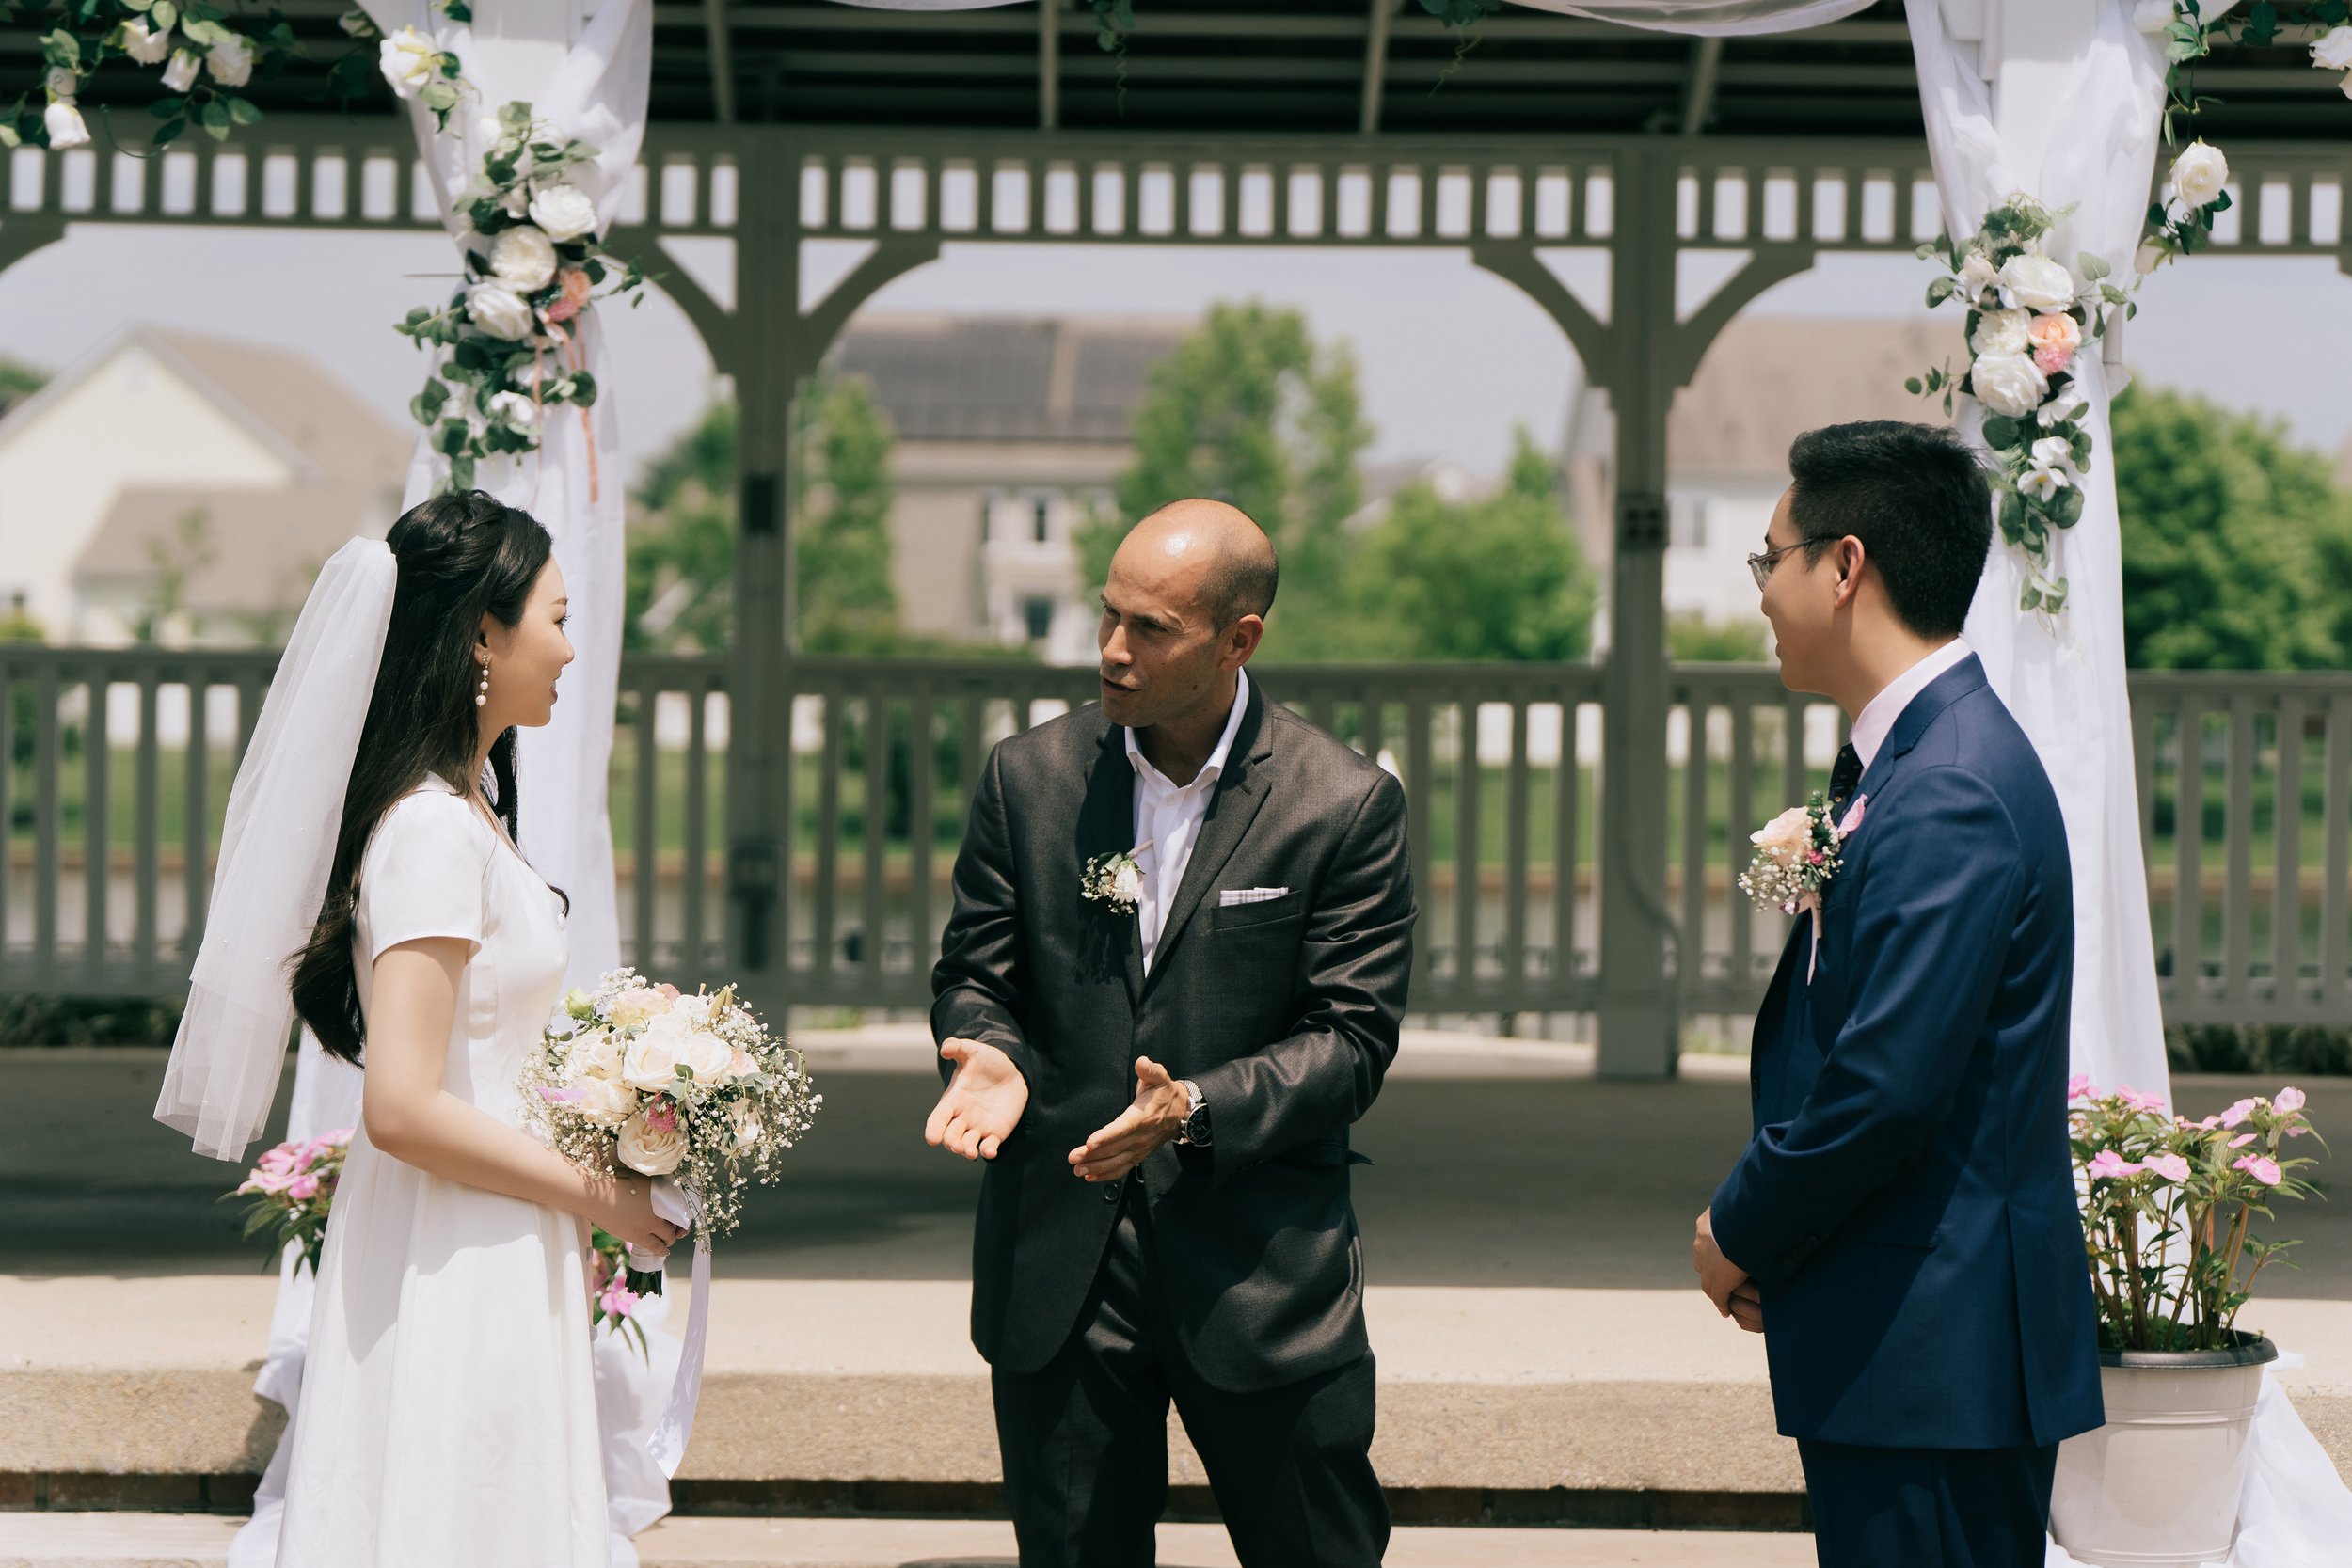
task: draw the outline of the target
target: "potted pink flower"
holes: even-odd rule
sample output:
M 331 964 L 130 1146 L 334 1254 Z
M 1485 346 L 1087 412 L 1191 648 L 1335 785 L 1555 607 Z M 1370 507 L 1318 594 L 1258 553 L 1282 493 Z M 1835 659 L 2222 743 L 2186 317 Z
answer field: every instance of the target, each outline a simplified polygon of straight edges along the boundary
M 2102 1096 L 2079 1078 L 2071 1087 L 2071 1133 L 2098 1314 L 2106 1425 L 2062 1445 L 2052 1511 L 2052 1534 L 2077 1560 L 2097 1565 L 2220 1562 L 2233 1546 L 2248 1433 L 2265 1366 L 2279 1354 L 2268 1338 L 2234 1326 L 2260 1274 L 2296 1243 L 2259 1239 L 2250 1228 L 2280 1198 L 2303 1198 L 2314 1189 L 2295 1173 L 2316 1162 L 2291 1152 L 2296 1139 L 2312 1135 L 2301 1090 L 2287 1086 L 2273 1099 L 2249 1098 L 2198 1122 L 2173 1115 L 2160 1099 L 2122 1087 Z

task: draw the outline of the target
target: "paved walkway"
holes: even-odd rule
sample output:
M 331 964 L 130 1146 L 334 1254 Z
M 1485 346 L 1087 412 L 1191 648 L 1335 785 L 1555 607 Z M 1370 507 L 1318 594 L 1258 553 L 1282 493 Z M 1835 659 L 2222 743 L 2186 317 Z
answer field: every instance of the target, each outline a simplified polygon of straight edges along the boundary
M 993 1521 L 698 1518 L 665 1521 L 636 1539 L 644 1568 L 1012 1568 L 1014 1545 L 1010 1525 Z M 1814 1560 L 1810 1536 L 1679 1532 L 1475 1528 L 1404 1528 L 1395 1532 L 1387 1568 L 1798 1568 Z M 205 1516 L 0 1513 L 0 1568 L 219 1568 L 237 1521 Z M 1163 1524 L 1158 1535 L 1163 1568 L 1233 1568 L 1237 1561 L 1220 1527 Z
M 1353 1175 L 1370 1279 L 1378 1284 L 1671 1290 L 1688 1288 L 1690 1225 L 1749 1135 L 1749 1107 L 1740 1063 L 1689 1057 L 1683 1080 L 1615 1084 L 1590 1078 L 1590 1054 L 1556 1045 L 1416 1036 L 1354 1142 L 1376 1163 Z M 199 1157 L 150 1117 L 163 1067 L 161 1052 L 1 1050 L 0 1072 L 14 1126 L 41 1132 L 0 1138 L 0 1212 L 10 1215 L 10 1269 L 106 1274 L 246 1273 L 262 1268 L 260 1249 L 239 1239 L 238 1205 L 215 1201 L 242 1173 Z M 779 1189 L 754 1194 L 742 1229 L 725 1244 L 728 1278 L 965 1280 L 977 1169 L 923 1146 L 919 1129 L 936 1093 L 920 1032 L 898 1026 L 815 1040 L 812 1057 L 827 1103 Z M 2263 1279 L 2264 1297 L 2352 1300 L 2352 1201 L 2283 1206 L 2268 1231 L 2305 1239 L 2292 1270 L 2274 1267 Z M 2352 1079 L 2308 1082 L 2312 1118 L 2331 1146 L 2352 1159 Z M 2202 1112 L 2279 1085 L 2207 1077 L 2175 1085 L 2183 1107 Z

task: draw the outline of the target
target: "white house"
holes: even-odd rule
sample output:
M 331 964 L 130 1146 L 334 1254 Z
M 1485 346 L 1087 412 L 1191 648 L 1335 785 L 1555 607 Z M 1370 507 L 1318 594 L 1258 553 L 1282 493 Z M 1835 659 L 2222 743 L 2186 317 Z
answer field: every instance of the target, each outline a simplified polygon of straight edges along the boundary
M 412 438 L 307 356 L 279 348 L 142 325 L 129 329 L 0 417 L 0 609 L 28 612 L 53 641 L 109 644 L 130 641 L 164 597 L 177 597 L 181 612 L 161 631 L 178 640 L 210 642 L 274 641 L 327 555 L 355 533 L 381 535 L 394 516 Z

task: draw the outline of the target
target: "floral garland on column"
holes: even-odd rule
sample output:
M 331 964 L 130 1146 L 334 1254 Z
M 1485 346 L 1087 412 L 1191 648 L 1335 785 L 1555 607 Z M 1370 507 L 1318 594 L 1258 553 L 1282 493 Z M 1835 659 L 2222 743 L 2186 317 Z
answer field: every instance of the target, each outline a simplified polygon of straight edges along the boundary
M 2073 208 L 2051 211 L 2023 193 L 2010 195 L 1966 240 L 1940 239 L 1919 246 L 1916 255 L 1945 267 L 1926 293 L 1931 309 L 1955 299 L 1964 306 L 1969 368 L 1956 375 L 1946 366 L 1905 380 L 1913 394 L 1941 396 L 1947 416 L 1956 392 L 1975 399 L 1986 412 L 1982 436 L 1994 454 L 1996 519 L 2004 540 L 2027 561 L 2019 609 L 2054 620 L 2066 607 L 2068 582 L 2051 569 L 2054 536 L 2077 522 L 2085 506 L 2080 480 L 2091 469 L 2092 444 L 2072 367 L 2086 344 L 2101 339 L 2113 309 L 2135 315 L 2137 282 L 2158 266 L 2210 245 L 2214 218 L 2231 207 L 2228 160 L 2218 149 L 2196 138 L 2175 155 L 2167 197 L 2151 205 L 2130 280 L 2118 284 L 2106 261 L 2088 251 L 2077 254 L 2073 269 L 2045 253 L 2046 237 Z M 2197 0 L 2143 0 L 2134 20 L 2143 31 L 2166 36 L 2169 68 L 2164 129 L 2167 145 L 2175 145 L 2175 119 L 2193 121 L 2205 103 L 2194 90 L 2194 67 L 2217 34 L 2258 45 L 2275 41 L 2281 23 L 2314 29 L 2311 52 L 2315 67 L 2344 71 L 2344 89 L 2352 98 L 2352 0 L 2319 0 L 2282 19 L 2278 7 L 2264 0 L 2234 24 L 2203 22 Z
M 304 53 L 293 30 L 275 6 L 258 26 L 245 22 L 206 0 L 76 0 L 40 42 L 44 74 L 39 89 L 28 88 L 0 114 L 0 147 L 34 146 L 60 151 L 88 145 L 93 138 L 79 102 L 91 78 L 119 62 L 156 69 L 164 95 L 149 104 L 149 113 L 160 122 L 149 140 L 153 148 L 166 148 L 193 128 L 224 141 L 234 128 L 261 123 L 263 112 L 239 91 L 256 79 L 269 82 Z M 329 91 L 347 107 L 365 94 L 372 69 L 366 45 L 380 36 L 363 11 L 354 10 L 340 19 L 342 30 L 356 45 L 328 68 Z M 427 105 L 443 118 L 468 90 L 453 55 L 438 55 L 437 78 L 424 95 Z M 456 23 L 471 20 L 466 0 L 435 0 L 435 8 Z M 393 44 L 386 40 L 378 56 L 387 79 L 393 78 Z M 413 27 L 398 36 L 423 42 Z
M 585 433 L 598 390 L 579 341 L 579 322 L 596 300 L 636 292 L 648 278 L 636 264 L 606 254 L 594 198 L 568 177 L 573 167 L 593 161 L 598 150 L 534 119 L 529 103 L 508 103 L 484 129 L 494 132 L 476 186 L 465 199 L 464 279 L 441 310 L 417 307 L 395 329 L 423 347 L 443 350 L 409 409 L 449 466 L 443 491 L 470 488 L 480 461 L 537 451 L 548 409 L 566 403 L 578 407 Z M 597 487 L 593 434 L 587 447 L 592 499 Z

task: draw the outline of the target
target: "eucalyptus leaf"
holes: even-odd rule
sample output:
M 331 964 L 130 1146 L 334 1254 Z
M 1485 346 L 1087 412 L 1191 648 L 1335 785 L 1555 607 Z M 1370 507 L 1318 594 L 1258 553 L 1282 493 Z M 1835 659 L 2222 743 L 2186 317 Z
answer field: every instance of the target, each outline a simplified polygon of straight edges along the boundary
M 2012 418 L 1997 415 L 1987 419 L 1983 427 L 1983 436 L 1988 445 L 1995 451 L 2005 451 L 2017 447 L 2020 443 L 2023 434 L 2019 421 Z
M 263 117 L 259 107 L 246 99 L 232 96 L 226 99 L 229 116 L 236 124 L 248 126 L 260 123 Z
M 165 147 L 175 141 L 185 131 L 188 121 L 183 118 L 175 118 L 167 121 L 157 129 L 152 139 L 156 147 Z
M 2096 281 L 2110 275 L 2112 269 L 2102 258 L 2095 254 L 2085 250 L 2078 255 L 2077 261 L 2078 270 L 2087 281 Z

